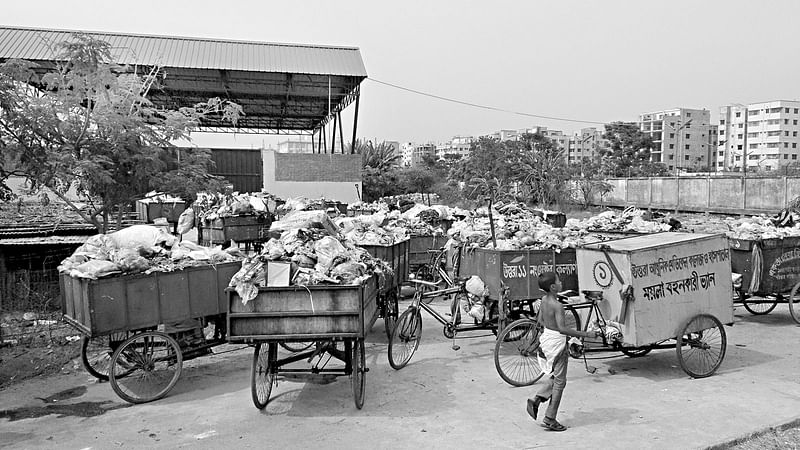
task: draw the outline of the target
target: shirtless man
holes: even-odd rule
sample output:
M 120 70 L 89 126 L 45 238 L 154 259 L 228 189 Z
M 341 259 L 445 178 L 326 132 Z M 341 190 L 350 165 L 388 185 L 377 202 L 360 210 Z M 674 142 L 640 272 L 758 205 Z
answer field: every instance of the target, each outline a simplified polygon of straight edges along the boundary
M 538 277 L 539 288 L 546 293 L 542 300 L 538 315 L 538 322 L 545 327 L 539 338 L 540 344 L 538 351 L 539 361 L 543 372 L 549 375 L 544 384 L 534 398 L 527 400 L 527 411 L 533 419 L 537 419 L 539 405 L 549 400 L 549 404 L 543 422 L 544 427 L 552 431 L 563 431 L 567 428 L 557 421 L 556 417 L 564 388 L 566 384 L 566 377 L 568 361 L 567 336 L 583 338 L 596 336 L 599 331 L 590 332 L 572 329 L 566 326 L 564 306 L 557 300 L 557 293 L 561 291 L 562 287 L 561 281 L 554 272 L 545 272 Z

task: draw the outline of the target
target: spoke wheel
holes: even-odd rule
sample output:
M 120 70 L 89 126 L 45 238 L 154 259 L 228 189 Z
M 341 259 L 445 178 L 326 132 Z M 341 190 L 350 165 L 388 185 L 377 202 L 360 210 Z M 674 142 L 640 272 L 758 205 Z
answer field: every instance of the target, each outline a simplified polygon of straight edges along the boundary
M 796 323 L 800 324 L 800 282 L 798 282 L 793 288 L 788 299 L 789 307 L 789 311 L 792 318 Z
M 769 313 L 774 310 L 778 303 L 777 299 L 771 301 L 766 299 L 756 301 L 751 298 L 749 302 L 747 298 L 743 298 L 742 302 L 745 309 L 749 312 L 754 315 L 764 315 Z
M 532 385 L 542 377 L 543 373 L 537 358 L 538 342 L 538 333 L 535 321 L 530 319 L 518 319 L 500 332 L 495 345 L 494 358 L 496 370 L 502 379 L 513 386 L 519 387 Z
M 398 370 L 404 367 L 409 361 L 418 347 L 422 331 L 422 320 L 420 310 L 416 308 L 410 308 L 401 314 L 394 329 L 389 343 L 388 356 L 389 362 L 392 368 Z
M 145 403 L 163 398 L 174 386 L 181 375 L 183 357 L 178 343 L 167 334 L 155 331 L 148 331 L 134 335 L 121 344 L 115 351 L 111 359 L 111 365 L 109 376 L 112 388 L 119 397 L 131 403 Z
M 384 323 L 387 339 L 391 339 L 391 335 L 397 321 L 398 313 L 398 293 L 393 289 L 385 301 L 383 317 L 384 319 Z
M 91 338 L 84 336 L 81 339 L 81 357 L 82 363 L 87 372 L 99 380 L 104 381 L 109 381 L 109 371 L 111 364 L 111 359 L 115 350 L 128 336 L 124 333 L 116 333 L 114 334 Z
M 305 341 L 301 342 L 282 342 L 278 345 L 291 352 L 295 352 L 295 353 L 304 351 L 312 347 L 315 343 L 312 341 Z
M 361 409 L 364 403 L 365 390 L 366 386 L 365 382 L 366 366 L 366 361 L 364 349 L 364 340 L 359 340 L 353 343 L 351 366 L 352 364 L 352 383 L 354 395 L 354 400 L 356 408 Z
M 265 344 L 258 343 L 255 347 L 251 372 L 251 392 L 254 405 L 259 409 L 264 409 L 268 404 L 272 388 L 275 383 L 276 371 L 275 363 L 277 359 L 277 347 L 275 343 Z
M 689 375 L 695 378 L 702 378 L 710 376 L 717 370 L 725 356 L 727 343 L 726 333 L 720 321 L 715 317 L 709 314 L 701 314 L 691 318 L 682 329 L 676 340 L 677 344 L 676 348 L 678 360 L 683 370 Z

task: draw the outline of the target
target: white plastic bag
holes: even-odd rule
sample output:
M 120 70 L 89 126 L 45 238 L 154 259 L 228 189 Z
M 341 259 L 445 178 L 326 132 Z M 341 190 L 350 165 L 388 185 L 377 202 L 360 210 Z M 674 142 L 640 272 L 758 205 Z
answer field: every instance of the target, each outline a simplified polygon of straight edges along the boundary
M 195 218 L 195 214 L 193 208 L 189 208 L 184 210 L 179 217 L 177 225 L 177 232 L 182 235 L 190 231 L 194 226 Z

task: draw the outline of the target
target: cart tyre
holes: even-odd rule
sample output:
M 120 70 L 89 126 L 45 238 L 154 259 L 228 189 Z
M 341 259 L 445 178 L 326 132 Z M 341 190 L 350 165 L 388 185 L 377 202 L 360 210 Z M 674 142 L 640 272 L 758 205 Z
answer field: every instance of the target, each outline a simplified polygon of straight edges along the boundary
M 352 381 L 355 405 L 357 409 L 361 409 L 363 407 L 365 394 L 365 388 L 366 362 L 363 339 L 359 339 L 353 343 L 352 354 L 352 359 L 351 363 L 352 367 Z
M 796 323 L 800 324 L 800 282 L 798 282 L 793 288 L 788 299 L 789 307 L 789 311 L 792 318 Z
M 280 342 L 280 346 L 287 350 L 291 352 L 295 352 L 295 353 L 304 351 L 312 347 L 316 343 L 313 341 L 303 341 L 301 342 Z
M 494 356 L 495 367 L 500 377 L 510 385 L 518 387 L 530 386 L 540 379 L 543 374 L 537 358 L 538 342 L 538 332 L 536 320 L 524 318 L 513 322 L 507 327 L 500 331 L 495 345 Z
M 277 369 L 275 364 L 277 359 L 277 347 L 275 343 L 263 344 L 259 343 L 255 345 L 251 374 L 251 392 L 253 402 L 256 408 L 263 409 L 267 406 L 275 380 Z
M 774 310 L 778 303 L 777 299 L 773 301 L 767 301 L 761 300 L 757 302 L 752 301 L 748 301 L 746 296 L 742 296 L 742 301 L 744 308 L 749 312 L 754 315 L 765 315 L 769 313 Z
M 115 350 L 110 362 L 109 379 L 113 390 L 120 398 L 131 403 L 144 403 L 157 400 L 164 397 L 176 384 L 181 374 L 183 358 L 179 344 L 170 335 L 156 331 L 146 331 L 132 336 L 126 340 Z
M 393 290 L 391 294 L 386 298 L 383 312 L 384 324 L 387 339 L 391 339 L 391 336 L 398 318 L 398 292 Z
M 110 362 L 115 349 L 129 337 L 124 333 L 116 333 L 114 334 L 90 338 L 85 336 L 81 337 L 81 360 L 83 365 L 87 372 L 96 378 L 101 381 L 109 381 L 109 374 Z
M 392 336 L 389 342 L 388 355 L 389 362 L 392 368 L 396 370 L 402 369 L 410 360 L 418 347 L 422 331 L 422 320 L 420 310 L 416 308 L 410 308 L 401 314 L 393 331 Z
M 717 370 L 725 356 L 727 343 L 726 333 L 721 322 L 711 314 L 699 314 L 688 320 L 677 337 L 676 350 L 679 363 L 682 369 L 693 378 L 702 378 L 710 376 Z
M 641 346 L 643 347 L 631 348 L 620 348 L 620 351 L 625 355 L 632 358 L 642 357 L 648 354 L 653 350 L 653 346 Z

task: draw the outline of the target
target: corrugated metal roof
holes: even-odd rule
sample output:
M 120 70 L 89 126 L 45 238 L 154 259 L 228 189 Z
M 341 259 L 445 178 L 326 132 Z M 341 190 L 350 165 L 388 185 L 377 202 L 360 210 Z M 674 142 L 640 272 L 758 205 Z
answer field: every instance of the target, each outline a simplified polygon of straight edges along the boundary
M 113 56 L 119 64 L 155 65 L 169 67 L 306 74 L 316 74 L 367 77 L 366 70 L 358 48 L 350 47 L 272 43 L 199 38 L 159 36 L 85 31 L 83 32 L 110 43 L 113 49 Z M 52 48 L 55 43 L 68 39 L 76 30 L 58 30 L 0 26 L 0 59 L 17 58 L 31 60 L 52 60 L 54 56 Z
M 47 237 L 34 237 L 20 238 L 0 239 L 0 246 L 19 246 L 42 245 L 68 245 L 72 244 L 79 245 L 85 243 L 90 236 L 51 236 Z

